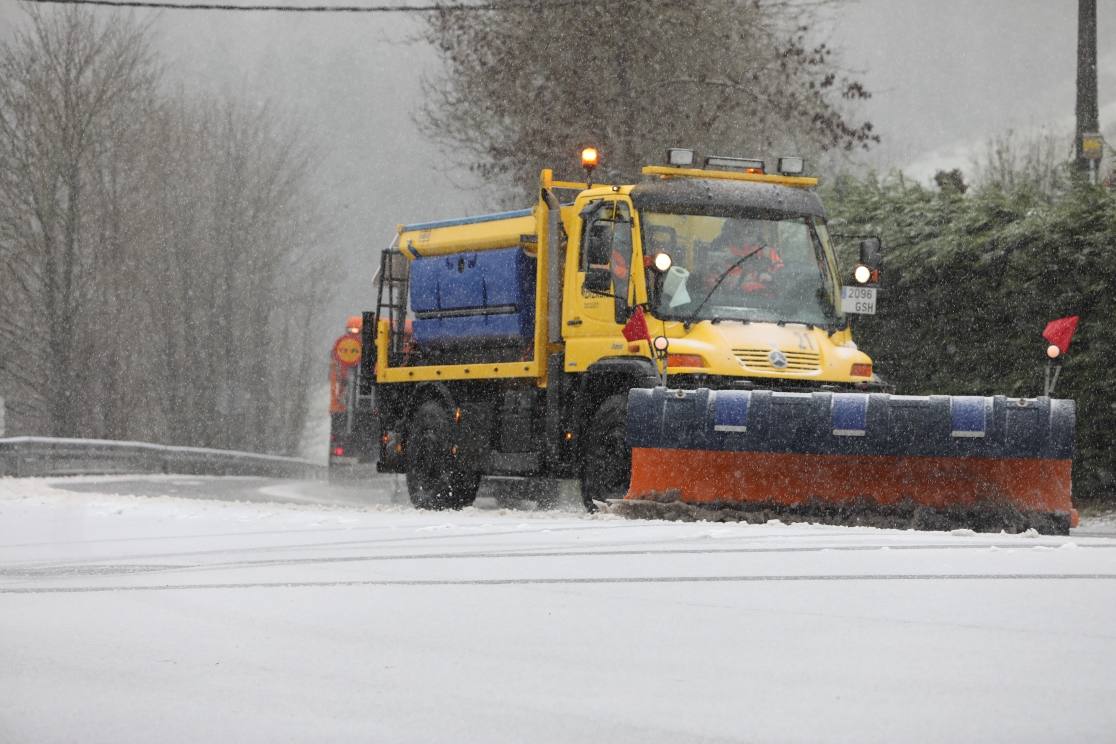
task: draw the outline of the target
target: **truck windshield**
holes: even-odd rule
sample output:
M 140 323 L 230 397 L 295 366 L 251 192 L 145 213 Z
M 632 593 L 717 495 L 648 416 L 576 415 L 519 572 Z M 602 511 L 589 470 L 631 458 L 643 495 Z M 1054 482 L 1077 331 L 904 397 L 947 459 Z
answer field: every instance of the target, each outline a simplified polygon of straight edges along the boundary
M 775 219 L 644 212 L 641 220 L 645 256 L 668 252 L 674 263 L 667 273 L 652 280 L 649 294 L 654 315 L 662 319 L 788 322 L 827 326 L 840 323 L 839 296 L 832 255 L 823 221 L 804 217 L 783 217 Z

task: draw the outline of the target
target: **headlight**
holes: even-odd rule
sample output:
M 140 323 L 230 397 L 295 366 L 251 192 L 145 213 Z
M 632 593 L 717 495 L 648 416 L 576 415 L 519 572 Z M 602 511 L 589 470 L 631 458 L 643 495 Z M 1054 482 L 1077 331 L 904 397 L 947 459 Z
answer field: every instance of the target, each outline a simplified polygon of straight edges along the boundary
M 871 278 L 872 273 L 868 266 L 861 264 L 856 267 L 854 271 L 854 278 L 858 283 L 863 284 L 867 283 Z
M 653 265 L 655 270 L 660 273 L 665 273 L 671 269 L 672 261 L 670 255 L 664 252 L 658 252 L 653 259 Z

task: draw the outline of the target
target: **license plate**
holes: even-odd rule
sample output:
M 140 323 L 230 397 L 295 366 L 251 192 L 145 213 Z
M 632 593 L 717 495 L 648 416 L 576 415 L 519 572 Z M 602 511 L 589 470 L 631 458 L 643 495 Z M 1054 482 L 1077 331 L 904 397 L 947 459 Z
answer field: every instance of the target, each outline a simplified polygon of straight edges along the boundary
M 876 303 L 877 289 L 873 287 L 851 286 L 841 286 L 841 307 L 843 312 L 855 314 L 867 314 L 871 315 L 876 313 Z

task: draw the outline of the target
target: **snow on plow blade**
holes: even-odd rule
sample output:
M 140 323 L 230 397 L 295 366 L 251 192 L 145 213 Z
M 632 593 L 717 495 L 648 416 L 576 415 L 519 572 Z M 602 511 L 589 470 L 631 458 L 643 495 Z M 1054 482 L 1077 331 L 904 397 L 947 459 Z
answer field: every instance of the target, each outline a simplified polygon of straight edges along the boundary
M 1071 499 L 1071 470 L 1076 411 L 1072 400 L 958 396 L 904 396 L 869 393 L 677 390 L 660 388 L 631 390 L 628 402 L 627 437 L 632 449 L 632 483 L 625 499 L 613 503 L 613 509 L 625 516 L 750 521 L 789 517 L 830 523 L 941 529 L 967 527 L 975 530 L 1016 532 L 1032 528 L 1044 533 L 1065 534 L 1078 520 Z

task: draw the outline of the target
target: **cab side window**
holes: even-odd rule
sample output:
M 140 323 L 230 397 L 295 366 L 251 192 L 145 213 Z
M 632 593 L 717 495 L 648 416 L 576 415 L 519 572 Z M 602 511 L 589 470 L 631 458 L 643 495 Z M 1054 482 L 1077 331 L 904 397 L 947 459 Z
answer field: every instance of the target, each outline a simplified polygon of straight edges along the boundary
M 592 293 L 614 295 L 617 299 L 617 307 L 627 307 L 628 301 L 630 268 L 632 256 L 632 221 L 629 207 L 621 201 L 605 200 L 590 203 L 582 212 L 584 224 L 580 261 L 580 267 L 585 276 L 583 290 Z

